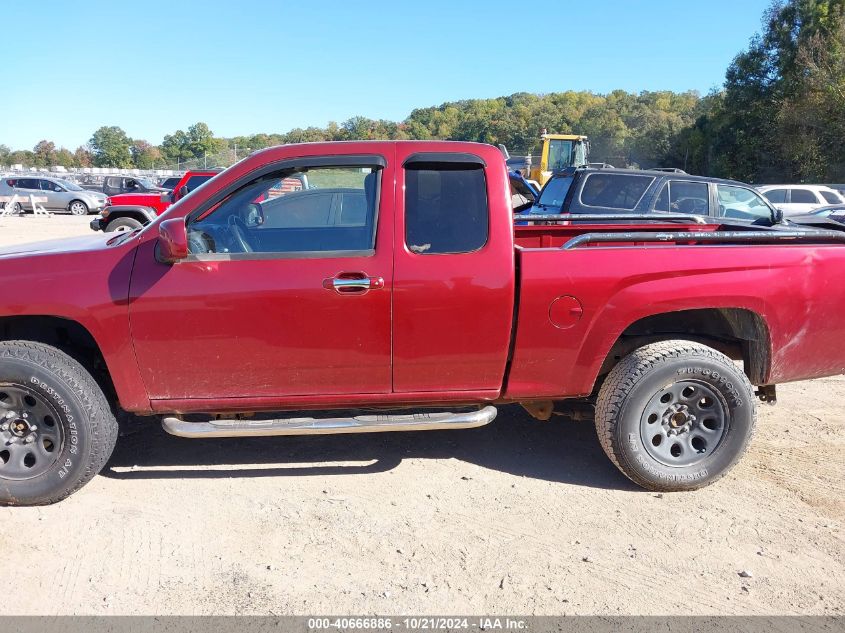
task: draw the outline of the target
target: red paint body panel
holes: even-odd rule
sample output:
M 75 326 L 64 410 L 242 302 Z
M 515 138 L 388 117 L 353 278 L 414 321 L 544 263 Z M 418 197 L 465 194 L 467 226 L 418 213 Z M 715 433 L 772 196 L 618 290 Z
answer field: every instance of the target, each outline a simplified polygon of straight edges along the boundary
M 542 249 L 519 251 L 521 287 L 517 333 L 506 398 L 583 396 L 590 394 L 601 366 L 614 342 L 629 325 L 649 315 L 699 308 L 741 308 L 762 316 L 768 327 L 773 354 L 767 384 L 845 373 L 845 349 L 842 345 L 845 328 L 845 287 L 837 283 L 836 271 L 845 266 L 845 249 L 841 246 L 679 246 L 655 245 L 644 247 L 595 247 L 570 250 Z M 582 303 L 584 314 L 578 323 L 567 330 L 557 329 L 548 319 L 549 304 L 559 295 L 572 295 Z
M 505 371 L 512 324 L 515 287 L 512 214 L 510 204 L 510 185 L 505 171 L 489 167 L 502 165 L 502 157 L 498 150 L 489 146 L 469 144 L 462 149 L 443 149 L 443 145 L 431 144 L 443 151 L 464 151 L 479 156 L 488 166 L 486 182 L 490 212 L 489 238 L 485 246 L 473 253 L 424 255 L 411 252 L 405 244 L 404 201 L 404 170 L 399 169 L 396 189 L 395 270 L 393 338 L 394 390 L 398 392 L 500 389 Z M 415 144 L 399 144 L 395 163 L 400 166 L 409 155 L 422 150 Z
M 518 227 L 514 238 L 506 167 L 496 148 L 472 143 L 419 142 L 328 143 L 284 146 L 258 152 L 219 175 L 173 206 L 143 231 L 0 249 L 0 275 L 14 291 L 0 298 L 0 327 L 5 317 L 48 315 L 76 321 L 88 330 L 102 350 L 122 407 L 135 412 L 231 411 L 459 403 L 583 396 L 591 392 L 600 368 L 616 339 L 630 324 L 646 316 L 694 308 L 739 308 L 753 311 L 766 322 L 772 349 L 768 383 L 845 373 L 845 286 L 839 283 L 845 264 L 845 247 L 802 244 L 783 246 L 591 246 L 564 251 L 559 248 L 569 237 L 592 230 L 631 230 L 630 225 Z M 375 254 L 337 258 L 271 258 L 250 260 L 158 262 L 155 255 L 159 221 L 184 217 L 234 182 L 270 164 L 293 157 L 364 154 L 384 157 Z M 421 255 L 410 252 L 404 244 L 404 158 L 414 152 L 457 152 L 474 154 L 484 160 L 490 215 L 488 243 L 477 252 L 457 255 Z M 324 279 L 346 272 L 384 278 L 384 287 L 344 297 L 323 286 Z M 672 224 L 666 230 L 713 230 Z M 558 313 L 551 309 L 556 298 L 567 297 Z

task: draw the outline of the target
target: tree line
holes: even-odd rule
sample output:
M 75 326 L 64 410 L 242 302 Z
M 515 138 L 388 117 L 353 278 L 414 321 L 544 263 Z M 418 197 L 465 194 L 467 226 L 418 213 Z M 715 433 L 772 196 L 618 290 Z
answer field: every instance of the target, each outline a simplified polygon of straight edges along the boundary
M 119 126 L 104 126 L 94 132 L 88 143 L 72 152 L 44 139 L 31 150 L 13 151 L 0 144 L 0 164 L 173 168 L 189 166 L 226 166 L 249 152 L 276 144 L 331 140 L 384 139 L 444 139 L 506 144 L 512 153 L 537 153 L 540 131 L 587 134 L 591 141 L 591 160 L 632 167 L 679 167 L 689 172 L 759 183 L 779 181 L 845 182 L 845 0 L 776 0 L 763 16 L 763 29 L 727 68 L 724 87 L 709 94 L 663 91 L 632 93 L 620 90 L 604 94 L 570 91 L 547 94 L 519 93 L 500 98 L 463 100 L 414 110 L 401 122 L 355 117 L 323 127 L 296 128 L 285 133 L 264 133 L 228 138 L 216 137 L 204 122 L 165 136 L 160 146 L 128 136 Z

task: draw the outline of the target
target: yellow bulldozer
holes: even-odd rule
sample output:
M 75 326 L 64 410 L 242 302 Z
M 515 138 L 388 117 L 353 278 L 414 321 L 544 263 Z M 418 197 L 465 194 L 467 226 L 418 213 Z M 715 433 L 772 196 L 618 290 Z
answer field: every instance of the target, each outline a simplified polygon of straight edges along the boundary
M 553 174 L 569 167 L 579 167 L 588 165 L 589 147 L 588 136 L 571 134 L 550 134 L 543 130 L 541 137 L 542 142 L 540 156 L 510 156 L 504 146 L 501 147 L 506 157 L 509 169 L 520 172 L 527 180 L 534 181 L 540 188 L 550 179 Z
M 542 146 L 539 164 L 532 164 L 530 170 L 530 178 L 543 185 L 551 178 L 552 174 L 568 167 L 579 167 L 588 164 L 589 142 L 587 136 L 570 134 L 549 134 L 544 131 L 541 136 Z

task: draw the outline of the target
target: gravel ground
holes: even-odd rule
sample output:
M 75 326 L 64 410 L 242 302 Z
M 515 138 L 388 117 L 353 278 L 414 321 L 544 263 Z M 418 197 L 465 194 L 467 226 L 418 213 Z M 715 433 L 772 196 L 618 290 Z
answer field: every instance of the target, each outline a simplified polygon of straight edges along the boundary
M 715 485 L 695 493 L 653 494 L 634 488 L 604 457 L 590 423 L 534 422 L 517 407 L 503 408 L 493 425 L 468 431 L 238 440 L 187 440 L 166 436 L 152 420 L 130 426 L 105 471 L 74 497 L 51 507 L 0 509 L 3 570 L 23 590 L 1 603 L 0 614 L 311 614 L 315 613 L 440 614 L 841 614 L 845 613 L 845 425 L 842 404 L 845 380 L 841 377 L 782 386 L 777 407 L 761 406 L 759 429 L 749 453 L 732 473 Z M 89 232 L 87 219 L 57 216 L 52 218 L 0 218 L 0 245 Z

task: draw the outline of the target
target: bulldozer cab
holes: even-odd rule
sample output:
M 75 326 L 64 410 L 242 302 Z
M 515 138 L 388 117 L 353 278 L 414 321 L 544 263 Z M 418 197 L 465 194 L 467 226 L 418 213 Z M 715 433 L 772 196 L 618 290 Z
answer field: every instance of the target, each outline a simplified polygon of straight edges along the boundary
M 531 174 L 532 179 L 543 185 L 550 179 L 553 174 L 567 168 L 584 166 L 588 163 L 589 143 L 587 137 L 582 135 L 542 134 L 542 150 L 540 164 L 532 167 Z

